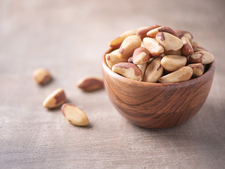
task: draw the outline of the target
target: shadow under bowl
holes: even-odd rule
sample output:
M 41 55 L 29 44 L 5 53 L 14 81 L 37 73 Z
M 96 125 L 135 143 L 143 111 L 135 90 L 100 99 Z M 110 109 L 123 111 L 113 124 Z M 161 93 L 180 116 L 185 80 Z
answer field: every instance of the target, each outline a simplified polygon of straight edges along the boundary
M 185 82 L 175 83 L 153 83 L 137 81 L 126 78 L 120 75 L 113 72 L 107 65 L 105 59 L 106 54 L 112 51 L 112 49 L 107 50 L 102 59 L 102 70 L 104 82 L 105 89 L 112 103 L 119 113 L 129 121 L 134 124 L 141 127 L 148 128 L 168 128 L 180 125 L 182 124 L 194 116 L 200 109 L 203 105 L 206 100 L 210 90 L 212 83 L 214 75 L 215 69 L 215 61 L 208 65 L 205 72 L 202 76 L 195 78 Z

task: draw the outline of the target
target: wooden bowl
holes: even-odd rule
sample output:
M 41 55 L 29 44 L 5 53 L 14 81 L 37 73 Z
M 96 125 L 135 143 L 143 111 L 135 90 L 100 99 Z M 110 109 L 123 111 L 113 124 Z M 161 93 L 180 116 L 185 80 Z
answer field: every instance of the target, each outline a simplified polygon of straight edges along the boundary
M 190 80 L 185 82 L 175 83 L 154 83 L 142 82 L 129 79 L 122 76 L 111 71 L 111 70 L 107 65 L 105 61 L 105 55 L 111 51 L 110 48 L 104 55 L 102 59 L 102 69 L 105 89 L 112 103 L 119 113 L 129 121 L 134 124 L 141 127 L 148 128 L 168 128 L 172 127 L 177 126 L 185 122 L 189 119 L 193 117 L 200 109 L 203 105 L 208 95 L 212 84 L 215 68 L 215 61 L 210 64 L 207 69 L 205 73 L 201 76 Z

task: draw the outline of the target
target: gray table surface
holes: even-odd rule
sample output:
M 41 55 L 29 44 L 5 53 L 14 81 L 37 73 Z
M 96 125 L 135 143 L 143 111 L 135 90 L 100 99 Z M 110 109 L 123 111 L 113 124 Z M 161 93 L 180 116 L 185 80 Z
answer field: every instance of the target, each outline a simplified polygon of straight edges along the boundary
M 0 169 L 21 168 L 120 168 L 124 169 L 141 168 L 189 168 L 220 169 L 225 168 L 225 74 L 225 58 L 224 54 L 225 40 L 225 21 L 224 0 L 203 0 L 197 1 L 193 0 L 187 1 L 174 0 L 170 1 L 156 0 L 149 1 L 143 0 L 132 1 L 124 0 L 105 1 L 101 0 L 92 1 L 64 0 L 0 0 L 0 89 L 1 93 L 0 100 Z M 111 104 L 104 89 L 91 93 L 84 93 L 76 87 L 77 79 L 87 75 L 96 75 L 101 77 L 101 57 L 108 47 L 108 42 L 127 30 L 149 25 L 158 24 L 169 26 L 175 29 L 188 30 L 193 33 L 195 41 L 215 55 L 216 61 L 216 71 L 212 87 L 207 100 L 197 115 L 183 125 L 174 128 L 158 130 L 140 128 L 133 125 L 123 118 Z M 63 116 L 60 109 L 48 110 L 42 107 L 42 102 L 46 96 L 58 87 L 62 87 L 65 91 L 69 101 L 84 110 L 89 117 L 90 125 L 84 128 L 74 126 L 68 123 Z M 39 67 L 49 68 L 55 79 L 46 86 L 39 86 L 31 79 L 32 72 Z

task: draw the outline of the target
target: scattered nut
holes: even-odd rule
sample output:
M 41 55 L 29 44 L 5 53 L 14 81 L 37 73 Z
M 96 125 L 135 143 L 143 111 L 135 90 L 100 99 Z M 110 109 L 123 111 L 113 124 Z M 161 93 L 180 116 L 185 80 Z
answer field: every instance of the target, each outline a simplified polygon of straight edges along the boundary
M 131 79 L 139 81 L 143 80 L 142 79 L 142 74 L 141 70 L 134 64 L 132 63 L 128 63 L 120 62 L 122 63 L 115 64 L 112 69 L 113 72 L 123 75 L 123 76 L 128 78 Z
M 158 27 L 149 31 L 148 33 L 147 31 L 147 36 L 153 38 L 155 38 L 157 33 L 162 32 L 166 32 L 171 34 L 177 37 L 178 37 L 176 33 L 173 29 L 170 28 L 165 26 L 160 26 L 162 27 Z
M 151 56 L 156 57 L 160 55 L 164 52 L 164 49 L 160 43 L 155 40 L 156 39 L 146 37 L 146 38 L 143 39 L 143 43 L 146 48 L 149 52 Z
M 186 56 L 193 54 L 194 51 L 192 46 L 189 40 L 186 36 L 182 36 L 184 37 L 181 37 L 181 39 L 183 43 L 183 47 L 181 49 L 183 55 Z
M 187 65 L 190 66 L 193 70 L 193 77 L 197 77 L 202 75 L 204 72 L 204 67 L 201 63 L 197 63 L 195 64 L 191 64 Z
M 66 100 L 66 97 L 64 92 L 62 88 L 59 88 L 54 91 L 48 96 L 46 98 L 43 103 L 43 106 L 46 108 L 50 108 L 48 109 L 55 108 L 62 105 Z
M 181 49 L 182 45 L 183 47 L 183 42 L 177 37 L 169 33 L 164 32 L 160 32 L 156 35 L 156 39 L 165 49 L 165 50 L 169 51 L 171 50 L 176 51 L 180 49 Z
M 133 54 L 133 63 L 137 65 L 139 64 L 143 64 L 147 62 L 148 62 L 148 61 L 150 57 L 149 51 L 144 47 L 140 47 L 136 49 L 135 50 Z
M 115 49 L 119 48 L 122 43 L 124 40 L 124 39 L 128 37 L 128 36 L 135 35 L 137 30 L 129 30 L 127 31 L 122 34 L 117 38 L 111 41 L 110 43 L 110 47 L 114 49 Z
M 159 78 L 158 81 L 162 83 L 170 83 L 181 82 L 189 80 L 192 76 L 193 72 L 192 68 L 188 66 L 184 66 L 186 67 L 183 67 L 178 70 L 166 75 Z
M 38 83 L 38 84 L 42 84 L 42 85 L 47 83 L 48 82 L 52 79 L 52 77 L 50 73 L 47 69 L 43 68 L 38 68 L 40 69 L 36 69 L 33 73 L 33 77 L 34 81 Z
M 122 43 L 119 49 L 119 57 L 122 59 L 127 59 L 131 56 L 132 56 L 135 49 L 141 46 L 141 40 L 139 36 L 135 35 L 130 35 L 132 36 L 127 37 Z
M 65 118 L 72 124 L 78 126 L 87 126 L 89 124 L 89 120 L 87 116 L 84 111 L 83 111 L 74 105 L 73 104 L 65 103 L 67 104 L 63 104 L 63 107 L 62 105 L 61 110 Z
M 164 68 L 168 71 L 173 72 L 171 71 L 175 71 L 186 65 L 187 61 L 187 58 L 185 56 L 173 55 L 166 55 L 168 56 L 164 56 L 161 61 L 161 64 L 163 67 Z
M 106 55 L 106 62 L 109 67 L 112 68 L 113 66 L 114 65 L 121 62 L 125 62 L 127 60 L 125 59 L 121 59 L 119 56 L 118 49 L 115 50 L 110 53 Z
M 78 82 L 77 84 L 78 88 L 82 89 L 83 90 L 88 92 L 97 90 L 103 88 L 104 85 L 103 80 L 97 77 L 84 77 L 86 78 L 81 78 Z
M 207 51 L 205 51 L 201 50 L 203 51 L 196 52 L 191 55 L 189 59 L 189 62 L 192 63 L 198 63 L 207 64 L 211 63 L 214 59 L 214 55 L 213 55 Z
M 145 82 L 149 82 L 153 83 L 157 82 L 158 78 L 160 78 L 162 76 L 163 72 L 163 68 L 160 63 L 161 62 L 161 58 L 157 57 L 158 58 L 155 58 L 151 61 L 146 69 L 146 70 L 143 80 Z

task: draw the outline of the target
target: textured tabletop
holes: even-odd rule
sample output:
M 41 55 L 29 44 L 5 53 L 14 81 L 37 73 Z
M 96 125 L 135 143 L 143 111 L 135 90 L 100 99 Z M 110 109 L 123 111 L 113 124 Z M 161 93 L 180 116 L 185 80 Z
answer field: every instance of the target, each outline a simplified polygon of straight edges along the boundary
M 155 168 L 220 169 L 225 168 L 225 74 L 225 58 L 224 54 L 225 40 L 225 21 L 224 0 L 203 0 L 197 1 L 193 0 L 187 1 L 174 0 L 170 1 L 156 0 L 149 1 L 145 0 L 116 0 L 112 1 L 102 0 L 89 1 L 85 0 L 80 1 L 76 0 L 0 0 L 0 89 L 1 93 L 0 100 L 0 169 L 49 168 L 101 168 L 140 169 Z M 84 92 L 77 88 L 77 81 L 82 77 L 90 75 L 102 76 L 101 67 L 101 57 L 108 47 L 108 42 L 127 30 L 145 26 L 150 26 L 155 24 L 165 25 L 175 29 L 188 30 L 194 35 L 194 40 L 213 54 L 216 59 L 216 69 L 214 79 L 210 93 L 204 105 L 196 116 L 184 124 L 174 128 L 157 130 L 153 129 L 144 129 L 133 125 L 121 116 L 112 105 L 104 89 L 90 93 Z M 91 124 L 87 127 L 77 127 L 70 124 L 63 116 L 60 109 L 48 110 L 42 107 L 42 103 L 46 96 L 58 87 L 62 87 L 65 91 L 69 102 L 84 110 L 89 118 Z M 50 83 L 44 86 L 37 85 L 32 79 L 32 74 L 35 68 L 44 67 L 50 70 L 54 78 Z

